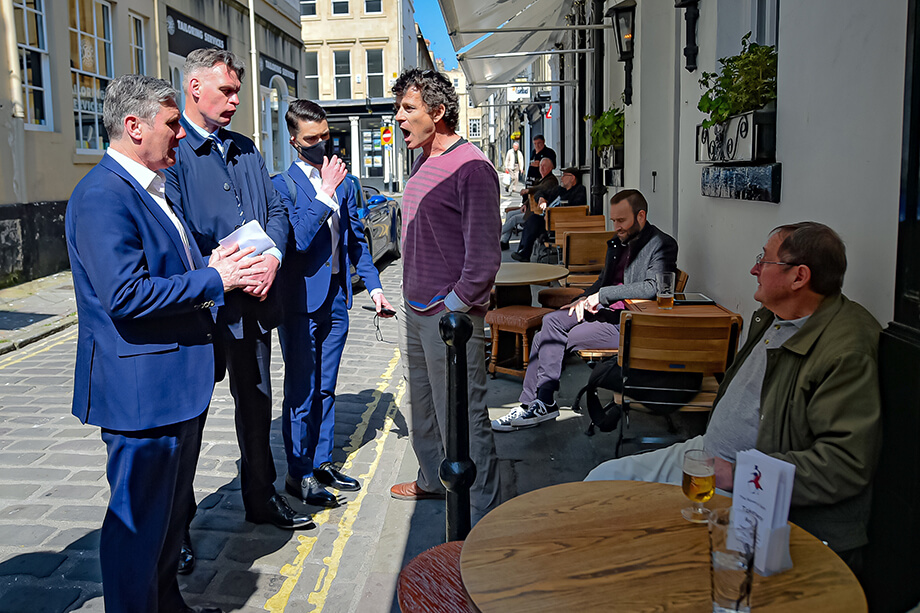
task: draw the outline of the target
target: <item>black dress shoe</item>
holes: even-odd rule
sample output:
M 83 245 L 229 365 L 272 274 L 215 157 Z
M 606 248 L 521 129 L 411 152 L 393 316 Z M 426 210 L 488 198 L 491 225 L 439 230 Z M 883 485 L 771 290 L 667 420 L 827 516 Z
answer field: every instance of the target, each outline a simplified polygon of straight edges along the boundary
M 336 469 L 330 462 L 325 462 L 318 468 L 314 468 L 314 476 L 318 482 L 326 486 L 342 491 L 355 491 L 360 490 L 361 486 L 357 480 L 344 474 Z
M 529 262 L 530 260 L 529 256 L 524 255 L 518 251 L 511 252 L 512 259 L 519 262 Z
M 188 529 L 186 529 L 181 547 L 177 573 L 183 575 L 190 574 L 194 569 L 196 561 L 196 557 L 192 545 Z
M 336 496 L 326 490 L 317 480 L 314 476 L 304 477 L 298 481 L 288 474 L 285 483 L 287 492 L 298 497 L 307 504 L 331 508 L 338 507 L 338 502 Z
M 310 529 L 315 527 L 310 514 L 299 513 L 292 508 L 282 496 L 276 493 L 268 501 L 263 508 L 246 512 L 246 520 L 253 523 L 262 524 L 268 523 L 284 529 L 297 529 L 301 528 Z

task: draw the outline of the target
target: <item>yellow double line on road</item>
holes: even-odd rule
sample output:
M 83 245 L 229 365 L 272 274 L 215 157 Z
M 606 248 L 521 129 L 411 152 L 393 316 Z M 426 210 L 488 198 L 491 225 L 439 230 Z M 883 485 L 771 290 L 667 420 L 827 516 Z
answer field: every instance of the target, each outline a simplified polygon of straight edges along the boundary
M 12 352 L 0 360 L 0 370 L 19 363 L 25 360 L 45 352 L 57 346 L 73 341 L 77 335 L 78 330 L 74 327 L 62 334 L 56 334 L 38 342 L 30 344 L 23 348 Z
M 373 477 L 381 459 L 385 443 L 392 428 L 394 415 L 405 391 L 405 382 L 401 380 L 394 397 L 386 408 L 386 413 L 381 433 L 374 441 L 374 455 L 367 472 L 358 476 L 365 484 L 353 501 L 349 501 L 337 526 L 337 534 L 329 556 L 323 558 L 324 567 L 320 573 L 313 590 L 306 600 L 315 607 L 310 613 L 320 613 L 324 608 L 331 586 L 340 566 L 345 546 L 353 533 L 352 529 L 367 491 L 367 485 Z M 313 549 L 318 537 L 299 536 L 298 553 L 293 562 L 282 567 L 279 573 L 286 577 L 279 591 L 266 602 L 264 609 L 274 613 L 281 613 L 285 610 L 291 595 L 301 576 L 307 558 Z M 343 467 L 346 471 L 351 467 L 369 426 L 370 420 L 379 407 L 382 396 L 389 386 L 399 363 L 399 350 L 396 349 L 385 371 L 381 376 L 373 393 L 373 398 L 367 405 L 361 419 L 344 450 L 348 455 Z M 314 516 L 315 523 L 319 526 L 329 521 L 330 513 L 328 509 Z

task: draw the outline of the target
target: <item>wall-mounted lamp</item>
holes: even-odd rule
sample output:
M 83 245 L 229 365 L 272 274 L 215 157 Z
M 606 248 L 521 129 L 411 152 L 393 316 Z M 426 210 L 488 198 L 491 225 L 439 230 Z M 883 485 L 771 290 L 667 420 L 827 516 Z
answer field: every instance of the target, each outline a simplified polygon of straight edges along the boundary
M 634 53 L 635 31 L 635 16 L 636 4 L 635 0 L 626 0 L 613 6 L 606 12 L 605 17 L 612 17 L 615 31 L 618 56 L 618 60 L 625 63 L 625 84 L 623 96 L 625 105 L 630 105 L 632 100 L 632 61 Z
M 697 25 L 699 17 L 699 0 L 675 0 L 675 8 L 684 8 L 685 12 L 684 16 L 686 23 L 686 44 L 683 51 L 686 59 L 686 69 L 690 72 L 697 70 L 697 56 L 699 48 L 697 44 Z

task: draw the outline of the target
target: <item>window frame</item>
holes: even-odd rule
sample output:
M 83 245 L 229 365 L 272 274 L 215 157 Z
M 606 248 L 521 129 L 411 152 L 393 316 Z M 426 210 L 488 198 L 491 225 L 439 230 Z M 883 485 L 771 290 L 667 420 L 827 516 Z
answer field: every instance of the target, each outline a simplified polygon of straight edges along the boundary
M 141 16 L 133 12 L 129 12 L 129 45 L 131 52 L 132 71 L 137 74 L 142 74 L 146 75 L 146 63 L 147 59 L 146 50 L 146 26 L 145 19 Z
M 304 69 L 305 89 L 306 87 L 305 97 L 310 100 L 318 101 L 320 98 L 320 82 L 319 55 L 318 51 L 304 51 L 305 58 L 304 61 L 305 71 Z M 315 83 L 315 97 L 311 95 L 310 88 Z M 312 55 L 314 62 L 314 66 L 310 67 L 309 59 Z M 315 75 L 308 72 L 311 68 L 315 68 Z
M 96 127 L 95 146 L 75 146 L 77 153 L 96 154 L 103 153 L 108 144 L 108 135 L 105 131 L 102 118 L 102 109 L 99 103 L 104 97 L 104 88 L 115 78 L 114 61 L 114 30 L 112 22 L 112 5 L 105 0 L 70 0 L 70 10 L 75 12 L 71 16 L 76 28 L 72 25 L 68 27 L 69 37 L 76 36 L 80 57 L 76 58 L 79 68 L 70 67 L 71 81 L 73 93 L 80 92 L 74 100 L 75 104 L 74 113 L 75 127 L 80 129 L 80 135 L 83 136 L 83 116 L 88 115 L 95 118 L 94 122 Z M 94 96 L 89 109 L 82 109 L 82 85 L 78 86 L 84 78 L 92 79 Z M 92 6 L 91 14 L 93 19 L 92 32 L 83 29 L 84 25 L 81 21 L 79 8 L 84 1 Z M 92 72 L 83 68 L 85 39 L 92 43 L 94 64 L 96 72 Z M 101 44 L 106 50 L 104 72 L 100 72 L 99 48 Z M 101 24 L 101 35 L 97 15 L 100 11 L 107 23 Z M 82 145 L 85 141 L 75 139 L 75 145 Z M 107 31 L 109 38 L 104 37 Z
M 384 63 L 384 49 L 380 48 L 376 49 L 365 49 L 366 87 L 366 93 L 367 97 L 372 98 L 376 97 L 381 98 L 385 97 L 386 88 L 385 87 L 385 77 L 386 73 Z M 380 53 L 380 72 L 370 72 L 370 53 Z M 380 96 L 374 96 L 371 91 L 371 77 L 379 78 L 380 84 Z
M 300 18 L 309 18 L 318 16 L 317 9 L 317 0 L 300 0 L 299 4 L 300 10 Z M 312 13 L 305 13 L 304 10 L 306 6 L 312 6 Z
M 334 95 L 336 100 L 348 100 L 352 99 L 353 89 L 351 80 L 352 78 L 351 51 L 346 49 L 344 50 L 333 50 L 333 73 Z M 348 62 L 348 73 L 338 74 L 338 63 L 336 60 L 336 54 L 343 53 L 347 54 Z M 348 84 L 348 97 L 343 97 L 339 95 L 339 79 L 346 79 Z
M 332 0 L 331 5 L 331 14 L 333 17 L 340 16 L 345 16 L 350 15 L 350 0 Z M 341 12 L 337 11 L 337 5 L 339 6 L 344 5 L 346 9 L 345 12 Z
M 468 118 L 468 139 L 482 139 L 482 118 Z M 473 133 L 473 128 L 474 122 L 476 122 L 477 130 L 476 134 Z
M 53 110 L 53 100 L 51 95 L 50 72 L 50 56 L 48 51 L 46 1 L 38 0 L 39 8 L 28 7 L 25 0 L 12 0 L 16 32 L 17 50 L 21 73 L 24 120 L 24 128 L 28 130 L 54 131 Z M 38 56 L 42 83 L 37 87 L 31 79 L 27 59 L 29 55 Z M 30 102 L 36 97 L 36 92 L 40 92 L 44 123 L 35 122 L 34 105 Z M 35 33 L 39 40 L 31 41 L 29 36 L 28 19 L 30 14 L 37 17 L 40 24 Z M 22 37 L 26 43 L 20 43 L 19 28 L 23 28 Z M 16 19 L 16 11 L 21 11 L 22 19 Z
M 383 14 L 383 0 L 364 0 L 363 6 L 364 14 L 373 15 L 378 15 Z M 376 11 L 368 10 L 368 2 L 375 2 L 379 3 L 380 9 Z

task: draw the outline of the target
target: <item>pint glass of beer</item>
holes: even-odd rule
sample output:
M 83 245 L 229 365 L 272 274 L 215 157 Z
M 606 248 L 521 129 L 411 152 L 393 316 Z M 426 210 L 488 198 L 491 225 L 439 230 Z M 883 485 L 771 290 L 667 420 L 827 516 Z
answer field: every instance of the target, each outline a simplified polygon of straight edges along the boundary
M 690 499 L 692 505 L 681 510 L 683 517 L 689 521 L 697 523 L 704 523 L 708 520 L 709 512 L 703 505 L 714 495 L 715 486 L 714 457 L 702 449 L 685 451 L 683 462 L 682 492 Z
M 659 309 L 669 310 L 673 308 L 674 302 L 675 272 L 660 272 L 656 273 L 657 291 L 657 302 Z

